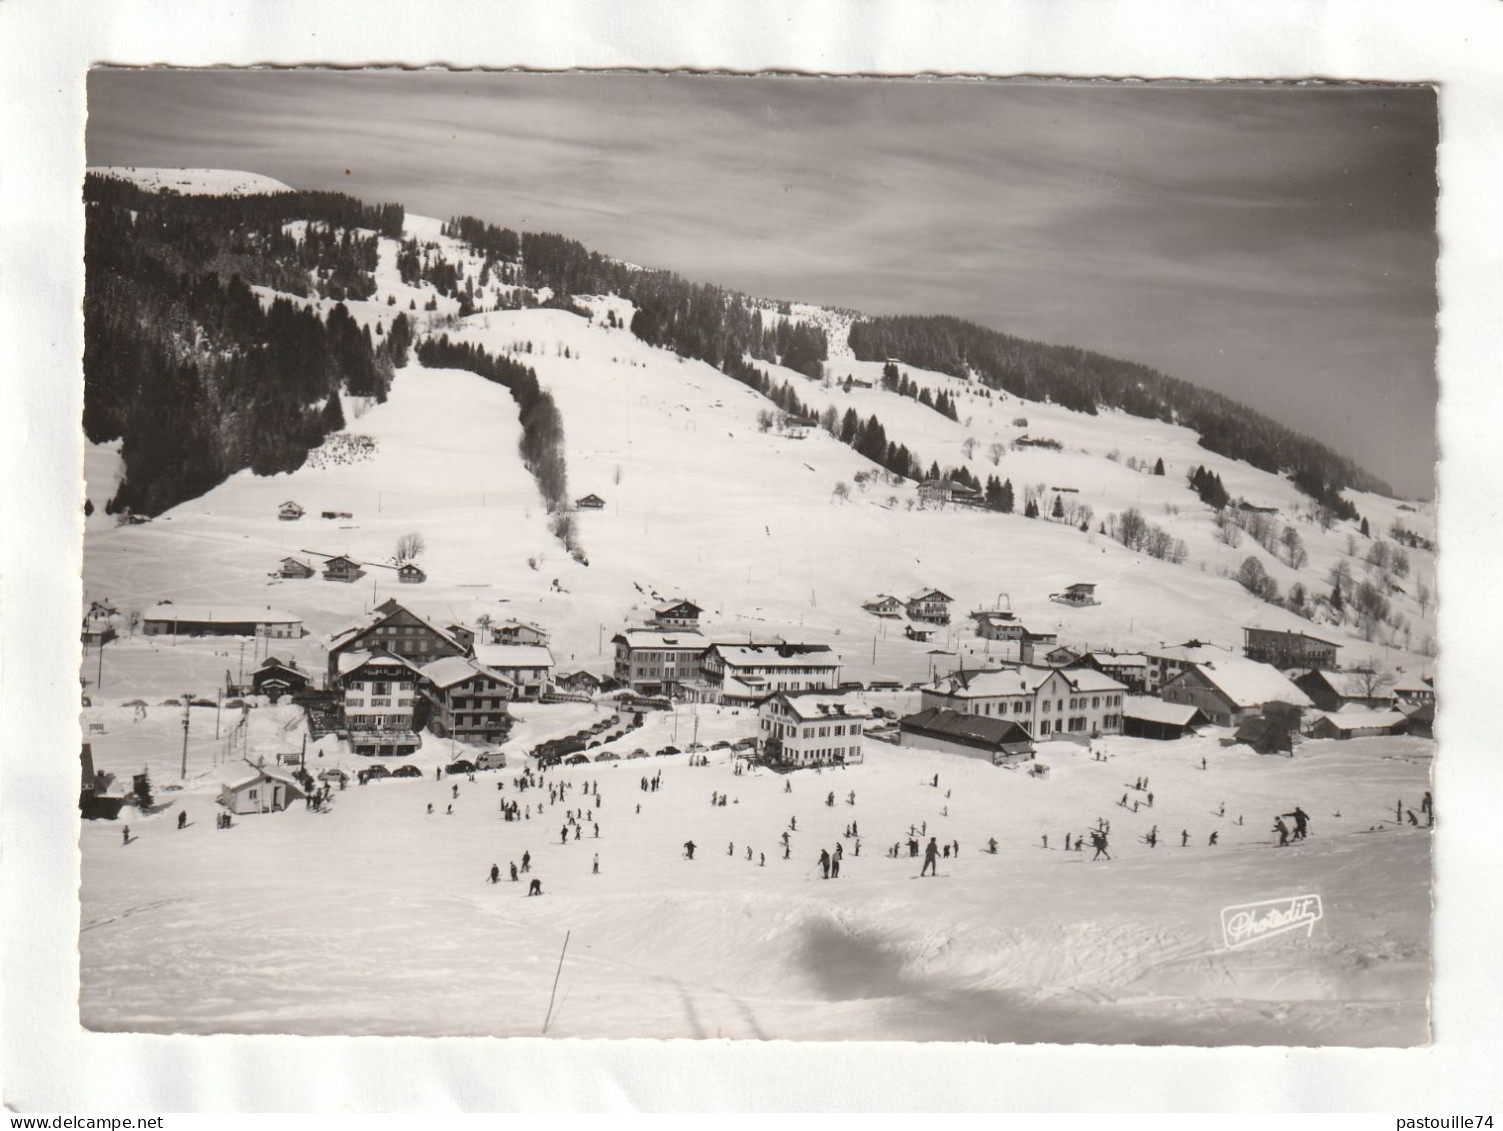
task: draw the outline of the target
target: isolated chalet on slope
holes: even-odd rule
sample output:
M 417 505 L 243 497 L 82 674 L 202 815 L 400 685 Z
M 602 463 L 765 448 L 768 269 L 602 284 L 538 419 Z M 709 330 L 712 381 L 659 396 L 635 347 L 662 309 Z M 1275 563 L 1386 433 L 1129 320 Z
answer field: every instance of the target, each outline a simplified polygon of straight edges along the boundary
M 968 714 L 1006 719 L 1019 723 L 1038 739 L 1075 737 L 1084 738 L 1121 732 L 1124 684 L 1093 669 L 1065 669 L 1016 665 L 988 671 L 955 673 L 921 689 L 921 708 L 944 708 Z
M 699 620 L 703 610 L 691 601 L 678 600 L 654 608 L 650 626 L 664 630 L 698 630 Z
M 164 603 L 147 610 L 142 616 L 142 630 L 145 635 L 214 635 L 259 636 L 282 639 L 300 637 L 304 631 L 302 619 L 291 613 L 266 606 L 224 604 L 209 605 Z
M 910 619 L 938 624 L 948 624 L 950 620 L 950 608 L 954 598 L 937 589 L 925 587 L 910 595 L 905 604 L 905 610 Z
M 852 764 L 863 761 L 863 733 L 872 715 L 864 699 L 858 695 L 833 693 L 826 691 L 778 692 L 765 698 L 758 707 L 759 723 L 756 750 L 759 760 L 767 764 L 793 767 Z
M 1303 709 L 1313 706 L 1309 697 L 1272 665 L 1239 658 L 1229 658 L 1191 666 L 1164 684 L 1161 695 L 1166 702 L 1194 705 L 1199 708 L 1213 724 L 1225 726 L 1235 726 L 1262 712 L 1264 705 L 1271 702 L 1285 703 Z

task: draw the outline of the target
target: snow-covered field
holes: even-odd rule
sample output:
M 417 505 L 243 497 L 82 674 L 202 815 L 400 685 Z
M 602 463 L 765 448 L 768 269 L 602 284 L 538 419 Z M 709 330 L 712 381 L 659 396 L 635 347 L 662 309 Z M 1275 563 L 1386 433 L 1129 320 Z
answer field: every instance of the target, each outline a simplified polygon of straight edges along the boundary
M 116 446 L 91 447 L 83 594 L 132 612 L 162 601 L 270 605 L 303 616 L 308 635 L 294 642 L 126 637 L 82 658 L 95 763 L 123 778 L 148 767 L 165 810 L 125 817 L 137 839 L 123 847 L 118 822 L 83 825 L 80 1016 L 88 1028 L 208 1032 L 538 1034 L 564 934 L 572 932 L 549 1033 L 566 1036 L 681 1036 L 1385 1045 L 1425 1042 L 1429 1028 L 1430 836 L 1393 823 L 1395 801 L 1413 805 L 1428 788 L 1432 743 L 1402 738 L 1304 743 L 1291 761 L 1220 747 L 1214 735 L 1170 744 L 1111 738 L 1105 763 L 1069 743 L 1045 744 L 1043 780 L 950 756 L 872 745 L 865 765 L 823 774 L 735 775 L 723 751 L 701 769 L 677 755 L 559 769 L 549 780 L 601 782 L 600 837 L 558 844 L 563 810 L 595 805 L 577 792 L 516 824 L 499 820 L 525 749 L 610 714 L 598 704 L 517 707 L 507 769 L 452 788 L 432 771 L 460 748 L 430 736 L 412 761 L 424 777 L 350 786 L 326 814 L 297 809 L 215 828 L 214 794 L 244 763 L 302 749 L 295 710 L 192 711 L 183 783 L 181 710 L 161 703 L 186 691 L 201 697 L 269 653 L 324 671 L 323 638 L 392 595 L 443 623 L 515 617 L 547 627 L 559 670 L 611 670 L 611 636 L 672 595 L 699 603 L 711 638 L 782 637 L 828 643 L 843 655 L 842 678 L 916 680 L 987 655 L 963 614 L 999 603 L 1066 644 L 1128 649 L 1195 639 L 1237 648 L 1244 625 L 1310 630 L 1411 676 L 1430 670 L 1436 608 L 1416 601 L 1420 581 L 1434 588 L 1434 555 L 1412 550 L 1407 592 L 1393 594 L 1410 630 L 1363 642 L 1350 626 L 1314 625 L 1254 598 L 1226 574 L 1254 554 L 1281 585 L 1328 593 L 1330 567 L 1345 559 L 1360 581 L 1366 544 L 1347 523 L 1322 532 L 1289 482 L 1204 450 L 1189 429 L 1109 412 L 1090 417 L 904 366 L 910 379 L 956 398 L 959 422 L 882 389 L 844 389 L 770 367 L 814 407 L 871 414 L 922 459 L 1012 480 L 1020 512 L 1027 484 L 1092 507 L 1091 533 L 1063 523 L 918 504 L 915 486 L 855 482 L 873 466 L 827 435 L 759 430 L 765 399 L 704 364 L 675 357 L 604 323 L 608 307 L 629 325 L 631 306 L 612 296 L 583 299 L 594 319 L 548 309 L 477 313 L 446 332 L 532 364 L 563 414 L 571 495 L 600 494 L 606 508 L 574 515 L 588 565 L 574 560 L 550 533 L 539 491 L 517 455 L 520 426 L 509 392 L 470 373 L 406 366 L 382 406 L 345 401 L 346 434 L 291 475 L 239 475 L 143 525 L 117 526 L 102 511 L 122 471 Z M 1253 545 L 1225 546 L 1185 479 L 1197 464 L 1301 534 L 1311 561 L 1297 571 Z M 1326 911 L 1315 931 L 1229 952 L 1220 943 L 1221 906 L 1318 892 Z M 754 732 L 751 711 L 652 714 L 611 751 L 734 740 Z M 925 644 L 861 610 L 864 599 L 931 586 L 954 596 L 957 622 Z M 1187 544 L 1185 565 L 1148 559 L 1095 532 L 1098 522 L 1131 506 Z M 394 241 L 382 240 L 377 295 L 348 308 L 373 330 L 430 293 L 397 278 Z M 912 880 L 918 863 L 882 855 L 913 824 L 962 847 L 939 880 Z M 348 554 L 373 567 L 356 585 L 270 577 L 284 555 Z M 1376 535 L 1397 521 L 1433 539 L 1434 506 L 1353 494 Z M 401 586 L 386 568 L 400 536 L 422 533 L 427 583 Z M 183 191 L 275 191 L 245 173 L 156 178 Z M 1313 840 L 1273 850 L 1272 817 L 1298 805 L 1314 817 Z M 530 849 L 545 897 L 482 881 Z M 1058 849 L 1103 816 L 1112 822 L 1112 862 Z M 821 882 L 814 858 L 859 822 L 839 881 Z M 833 342 L 829 375 L 875 382 L 881 370 Z M 1048 596 L 1076 581 L 1096 582 L 1100 606 L 1071 610 Z M 310 769 L 360 764 L 328 738 L 307 748 Z M 1145 773 L 1156 803 L 1133 814 L 1114 803 Z M 435 221 L 408 215 L 408 233 L 458 255 Z M 791 316 L 843 327 L 848 315 L 795 306 Z M 1059 440 L 1062 451 L 1010 448 L 1022 434 Z M 1129 469 L 1127 459 L 1165 462 L 1164 477 Z M 308 510 L 298 523 L 276 518 L 289 498 Z M 662 771 L 662 790 L 641 792 L 639 778 Z M 778 838 L 796 816 L 791 860 Z M 443 298 L 423 326 L 455 312 Z M 876 700 L 908 711 L 916 695 Z M 1157 849 L 1137 840 L 1157 823 Z
M 83 826 L 81 1022 L 90 1029 L 203 1032 L 539 1035 L 566 931 L 569 937 L 550 1036 L 919 1039 L 1079 1042 L 1404 1045 L 1428 1040 L 1430 834 L 1392 823 L 1395 801 L 1413 805 L 1428 786 L 1430 744 L 1406 738 L 1304 743 L 1291 761 L 1222 748 L 1210 737 L 1166 744 L 1120 738 L 1097 744 L 1106 762 L 1069 743 L 1045 747 L 1043 780 L 956 756 L 874 745 L 865 765 L 840 771 L 735 774 L 724 751 L 701 769 L 680 756 L 571 767 L 546 774 L 572 791 L 552 805 L 546 789 L 516 792 L 516 766 L 466 779 L 387 780 L 338 792 L 327 814 L 298 808 L 216 829 L 208 800 L 190 786 L 157 815 L 129 820 L 134 841 L 123 846 L 118 822 Z M 1218 912 L 1225 905 L 1318 893 L 1325 912 L 1310 938 L 1296 932 L 1231 952 L 1223 946 Z M 919 861 L 884 855 L 913 825 L 961 846 L 935 879 L 916 879 Z M 1272 816 L 1298 805 L 1312 815 L 1312 838 L 1295 848 L 1273 848 Z M 1110 863 L 1058 848 L 1103 817 L 1111 823 Z M 505 876 L 526 850 L 545 896 L 531 899 Z M 1145 774 L 1156 799 L 1135 814 L 1115 804 L 1126 790 Z M 842 842 L 846 852 L 839 879 L 821 881 L 816 856 Z M 582 839 L 559 843 L 566 809 L 590 809 Z M 515 799 L 533 807 L 528 821 L 503 822 L 498 802 Z M 169 765 L 176 756 L 172 723 L 161 734 Z M 662 788 L 643 793 L 640 778 L 660 772 Z M 485 882 L 492 862 L 504 873 L 499 887 Z M 585 780 L 598 783 L 600 801 L 579 792 Z M 786 861 L 779 837 L 796 820 Z M 1158 825 L 1157 849 L 1138 839 Z

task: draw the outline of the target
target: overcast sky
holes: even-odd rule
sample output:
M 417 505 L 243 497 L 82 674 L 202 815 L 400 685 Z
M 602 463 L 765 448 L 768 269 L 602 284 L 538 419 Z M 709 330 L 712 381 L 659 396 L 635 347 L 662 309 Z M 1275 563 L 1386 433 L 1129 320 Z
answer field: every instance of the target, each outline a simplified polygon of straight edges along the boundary
M 1024 337 L 1097 349 L 1227 393 L 1349 454 L 1407 495 L 1431 496 L 1435 457 L 1436 100 L 1430 90 L 1371 87 L 1238 88 L 705 77 L 402 73 L 113 71 L 90 76 L 89 164 L 231 168 L 267 174 L 299 188 L 336 189 L 440 218 L 464 212 L 510 227 L 562 232 L 608 254 L 754 293 L 885 313 L 951 313 Z

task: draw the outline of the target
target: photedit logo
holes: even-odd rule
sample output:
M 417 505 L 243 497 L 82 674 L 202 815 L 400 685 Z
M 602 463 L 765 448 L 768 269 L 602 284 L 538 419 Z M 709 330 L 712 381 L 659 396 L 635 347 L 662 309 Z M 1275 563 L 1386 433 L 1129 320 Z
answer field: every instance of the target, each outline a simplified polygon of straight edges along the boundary
M 1314 924 L 1323 917 L 1321 899 L 1316 893 L 1229 906 L 1221 910 L 1221 922 L 1225 944 L 1229 948 L 1235 948 L 1288 932 L 1303 929 L 1308 937 L 1313 934 Z

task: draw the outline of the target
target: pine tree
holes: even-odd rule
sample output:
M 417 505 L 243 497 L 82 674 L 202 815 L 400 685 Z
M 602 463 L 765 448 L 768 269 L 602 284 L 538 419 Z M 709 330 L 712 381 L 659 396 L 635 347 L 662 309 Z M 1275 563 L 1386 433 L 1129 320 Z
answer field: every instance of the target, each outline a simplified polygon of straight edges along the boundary
M 1000 510 L 1004 513 L 1009 514 L 1013 513 L 1015 501 L 1014 490 L 1009 478 L 1002 485 L 1000 493 Z
M 1051 513 L 1051 516 L 1056 519 L 1064 519 L 1064 511 L 1061 496 L 1056 493 Z
M 1025 506 L 1024 517 L 1032 519 L 1039 516 L 1038 508 L 1035 501 L 1029 500 Z
M 1363 537 L 1370 537 L 1370 530 L 1368 521 L 1365 517 L 1361 519 L 1360 532 Z
M 1161 456 L 1156 462 L 1152 473 L 1157 476 L 1163 476 L 1165 472 L 1164 464 Z

